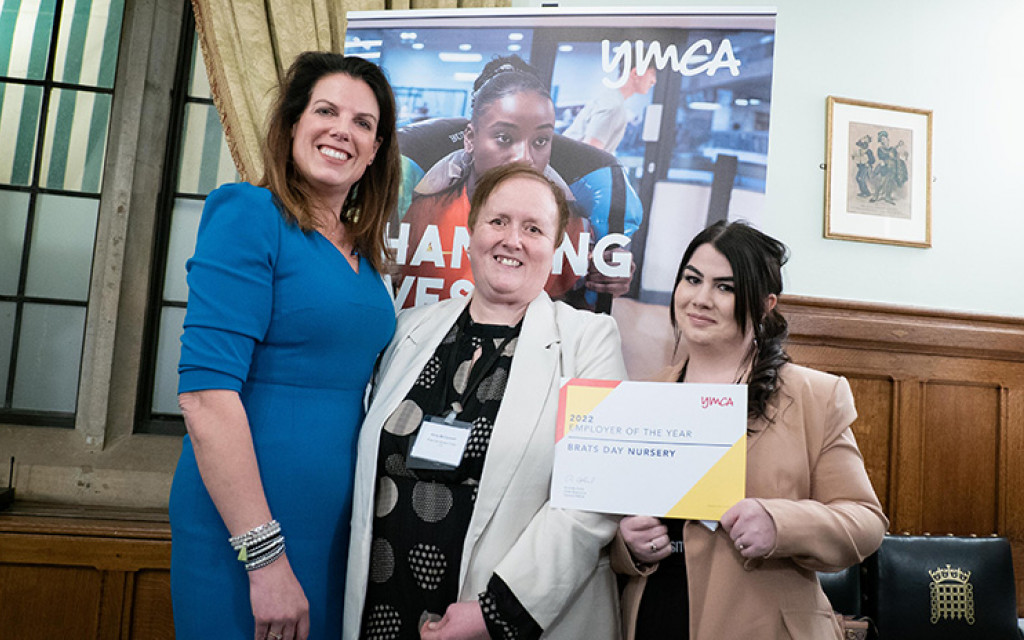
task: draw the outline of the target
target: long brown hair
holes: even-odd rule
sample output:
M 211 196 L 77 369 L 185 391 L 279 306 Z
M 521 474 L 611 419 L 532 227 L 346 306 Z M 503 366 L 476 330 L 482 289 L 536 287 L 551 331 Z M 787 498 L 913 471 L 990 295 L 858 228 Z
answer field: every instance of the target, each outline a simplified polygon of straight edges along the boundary
M 368 166 L 359 181 L 352 186 L 340 213 L 342 220 L 355 248 L 378 271 L 383 271 L 388 252 L 385 237 L 385 230 L 389 217 L 396 207 L 401 176 L 400 154 L 396 134 L 396 107 L 392 90 L 382 70 L 375 64 L 360 58 L 335 53 L 310 51 L 298 55 L 282 81 L 268 121 L 267 135 L 263 150 L 264 174 L 258 185 L 268 188 L 275 196 L 285 217 L 294 221 L 306 232 L 314 229 L 313 207 L 315 198 L 308 182 L 295 167 L 291 152 L 293 127 L 309 103 L 314 86 L 324 76 L 341 73 L 364 82 L 370 87 L 376 99 L 379 111 L 377 138 L 380 143 L 374 163 Z

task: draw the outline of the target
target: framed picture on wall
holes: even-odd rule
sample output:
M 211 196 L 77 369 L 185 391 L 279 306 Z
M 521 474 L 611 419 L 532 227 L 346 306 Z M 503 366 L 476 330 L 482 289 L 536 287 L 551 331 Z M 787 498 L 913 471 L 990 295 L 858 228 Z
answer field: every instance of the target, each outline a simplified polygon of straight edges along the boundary
M 825 237 L 840 239 L 918 247 L 931 247 L 931 183 L 932 111 L 853 100 L 829 96 L 827 100 Z

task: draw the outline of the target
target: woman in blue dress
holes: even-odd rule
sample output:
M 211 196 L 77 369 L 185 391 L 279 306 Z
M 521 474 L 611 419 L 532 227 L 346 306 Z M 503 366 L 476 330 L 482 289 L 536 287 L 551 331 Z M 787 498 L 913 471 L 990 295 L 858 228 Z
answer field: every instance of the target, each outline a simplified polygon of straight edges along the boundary
M 222 186 L 207 198 L 194 255 L 188 265 L 189 296 L 179 367 L 179 400 L 188 432 L 171 490 L 170 509 L 173 540 L 171 582 L 177 638 L 283 640 L 340 637 L 356 435 L 362 418 L 362 397 L 378 353 L 386 346 L 394 331 L 394 305 L 379 273 L 384 266 L 386 220 L 396 203 L 400 172 L 393 94 L 381 69 L 363 59 L 310 51 L 299 56 L 287 73 L 270 117 L 264 155 L 265 174 L 259 186 L 244 183 Z

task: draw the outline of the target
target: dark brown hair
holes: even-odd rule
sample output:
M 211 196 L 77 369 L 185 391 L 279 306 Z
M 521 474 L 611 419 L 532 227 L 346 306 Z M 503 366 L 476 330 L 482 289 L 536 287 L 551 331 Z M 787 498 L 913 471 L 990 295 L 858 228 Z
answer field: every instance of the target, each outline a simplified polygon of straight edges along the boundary
M 469 229 L 473 230 L 480 211 L 498 186 L 509 179 L 520 177 L 533 179 L 548 186 L 555 200 L 557 209 L 557 232 L 554 239 L 556 248 L 559 246 L 569 219 L 569 207 L 563 190 L 540 171 L 526 163 L 511 163 L 492 168 L 485 172 L 478 181 L 472 197 L 468 220 Z
M 382 70 L 375 64 L 361 58 L 334 53 L 309 51 L 298 55 L 282 81 L 268 121 L 267 135 L 263 150 L 264 174 L 259 184 L 272 192 L 281 206 L 283 215 L 307 231 L 314 229 L 312 211 L 315 199 L 307 181 L 297 170 L 292 159 L 292 129 L 308 105 L 316 83 L 325 76 L 340 73 L 365 82 L 371 89 L 376 99 L 380 116 L 377 125 L 378 150 L 374 162 L 367 167 L 361 179 L 352 186 L 340 214 L 355 248 L 377 271 L 383 271 L 388 253 L 385 237 L 385 228 L 390 215 L 396 209 L 401 175 L 400 155 L 396 133 L 396 105 L 390 85 Z

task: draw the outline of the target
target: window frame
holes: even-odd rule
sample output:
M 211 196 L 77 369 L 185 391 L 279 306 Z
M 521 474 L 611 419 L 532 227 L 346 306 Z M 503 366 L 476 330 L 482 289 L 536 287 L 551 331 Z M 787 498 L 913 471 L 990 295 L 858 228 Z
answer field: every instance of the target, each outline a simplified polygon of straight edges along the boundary
M 165 510 L 173 472 L 181 447 L 181 438 L 135 433 L 134 427 L 143 355 L 144 320 L 151 276 L 166 147 L 170 129 L 170 93 L 180 46 L 180 30 L 166 26 L 180 24 L 191 7 L 187 0 L 126 0 L 117 62 L 92 263 L 74 428 L 53 429 L 24 420 L 0 416 L 0 458 L 16 457 L 14 473 L 19 500 Z
M 43 78 L 37 78 L 0 75 L 0 83 L 10 86 L 38 87 L 41 92 L 32 156 L 31 178 L 28 185 L 2 184 L 3 192 L 28 193 L 28 201 L 18 279 L 14 294 L 0 294 L 0 302 L 15 304 L 11 350 L 7 367 L 6 386 L 0 390 L 0 421 L 35 426 L 44 426 L 73 429 L 79 398 L 76 390 L 75 407 L 72 411 L 52 410 L 34 410 L 14 407 L 13 402 L 17 376 L 21 330 L 26 304 L 79 308 L 86 311 L 86 325 L 91 286 L 85 300 L 53 297 L 32 296 L 26 293 L 32 244 L 40 196 L 61 196 L 102 202 L 102 183 L 98 192 L 41 186 L 45 181 L 41 175 L 47 151 L 45 145 L 51 101 L 55 91 L 68 91 L 113 96 L 116 88 L 54 80 L 56 60 L 60 42 L 65 0 L 56 0 L 54 7 Z M 108 120 L 107 137 L 109 141 L 112 122 Z M 81 357 L 79 363 L 79 381 L 81 378 Z M 92 252 L 95 256 L 95 239 Z M 117 80 L 115 71 L 114 86 Z
M 195 30 L 194 14 L 188 9 L 181 22 L 178 51 L 170 103 L 170 111 L 160 192 L 157 204 L 152 256 L 144 328 L 142 340 L 143 350 L 139 379 L 133 431 L 138 433 L 180 436 L 186 432 L 183 418 L 179 415 L 157 413 L 152 410 L 158 355 L 161 312 L 164 306 L 185 307 L 181 304 L 164 300 L 164 286 L 173 213 L 180 170 L 179 166 L 187 105 L 191 102 L 201 102 L 212 105 L 212 100 L 199 100 L 189 97 L 190 73 L 193 65 Z

